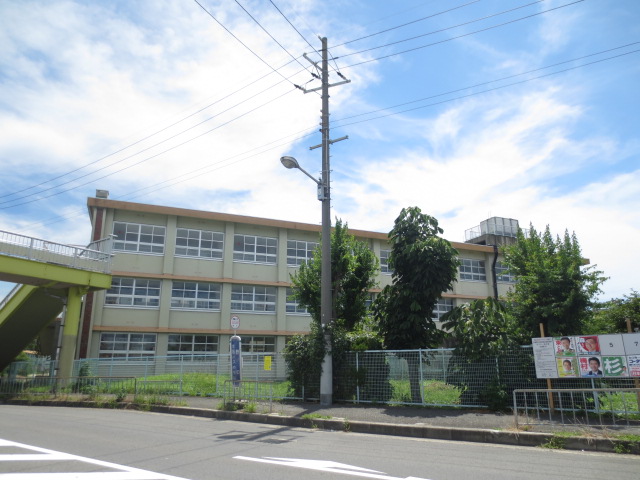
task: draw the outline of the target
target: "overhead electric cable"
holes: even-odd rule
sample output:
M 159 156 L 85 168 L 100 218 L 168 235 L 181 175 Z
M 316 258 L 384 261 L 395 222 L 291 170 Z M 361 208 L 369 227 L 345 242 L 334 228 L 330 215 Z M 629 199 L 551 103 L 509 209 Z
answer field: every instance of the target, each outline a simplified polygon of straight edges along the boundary
M 260 81 L 272 74 L 274 72 L 269 72 L 264 75 L 207 105 L 161 129 L 117 150 L 81 166 L 64 173 L 31 186 L 12 192 L 0 195 L 1 198 L 17 195 L 44 185 L 82 170 L 96 164 L 160 134 L 165 131 L 177 125 L 215 105 L 229 98 Z M 236 104 L 230 108 L 234 108 L 262 93 L 280 84 L 284 80 L 280 80 L 279 82 L 255 94 Z M 207 119 L 180 132 L 180 134 L 185 132 L 230 110 L 228 107 L 227 109 Z M 25 196 L 19 197 L 18 199 L 34 195 L 50 189 L 50 188 Z M 154 144 L 151 148 L 160 144 L 176 136 L 176 134 L 168 139 Z M 278 68 L 281 69 L 293 62 L 291 60 Z M 302 72 L 302 69 L 289 77 L 292 78 Z M 67 184 L 69 181 L 52 187 L 53 188 Z M 73 179 L 72 181 L 89 175 L 92 173 Z M 0 202 L 0 204 L 16 200 L 16 199 Z
M 248 11 L 246 9 L 238 0 L 235 0 L 236 4 L 240 6 L 245 13 L 274 41 L 283 50 L 295 61 L 299 64 L 306 69 L 306 66 L 299 61 L 299 57 L 297 58 L 292 55 L 266 28 Z
M 570 63 L 611 52 L 617 50 L 640 44 L 640 41 L 616 47 L 564 61 L 541 67 L 520 73 L 511 75 L 465 87 L 422 98 L 383 108 L 346 117 L 334 119 L 334 123 L 366 115 L 370 115 L 374 113 L 415 103 L 475 88 L 529 74 Z M 625 53 L 618 56 L 626 55 L 626 53 Z M 633 53 L 635 52 L 626 52 Z
M 429 47 L 472 35 L 504 26 L 557 10 L 563 8 L 586 1 L 584 0 L 577 0 L 570 3 L 532 14 L 502 23 L 471 32 L 428 44 L 401 51 L 380 57 L 359 62 L 343 68 L 349 68 L 360 65 L 414 51 Z M 464 25 L 463 24 L 431 32 L 407 39 L 395 42 L 350 53 L 337 57 L 338 59 L 362 53 L 411 40 L 417 38 L 434 34 Z M 467 23 L 472 23 L 479 20 L 475 20 Z
M 468 94 L 445 100 L 400 111 L 361 120 L 353 122 L 340 124 L 338 127 L 343 127 L 375 120 L 450 102 L 502 89 L 540 79 L 588 66 L 640 52 L 640 48 L 631 51 L 586 63 L 524 80 Z M 380 111 L 398 107 L 457 92 L 470 89 L 527 74 L 572 62 L 617 50 L 631 46 L 640 44 L 640 41 L 616 47 L 557 63 L 518 74 L 513 75 L 439 94 L 385 108 L 343 118 L 334 120 L 334 124 L 343 121 L 360 116 L 369 115 Z M 283 137 L 280 139 L 255 148 L 241 154 L 236 155 L 220 161 L 215 165 L 234 158 L 238 156 L 247 154 L 254 150 L 260 149 L 276 142 L 283 141 L 302 132 L 309 131 L 295 140 L 303 139 L 317 132 L 315 127 L 310 127 L 296 133 Z M 261 153 L 259 152 L 244 158 L 241 158 L 230 164 L 212 168 L 209 166 L 201 168 L 174 178 L 180 178 L 186 175 L 201 175 L 202 172 L 225 167 L 253 157 Z M 181 146 L 177 145 L 142 161 L 113 173 L 85 183 L 67 191 L 87 185 L 95 180 L 99 180 L 120 172 Z M 140 189 L 133 193 L 144 191 L 154 186 L 161 185 L 169 181 L 165 181 L 154 185 Z M 178 184 L 191 178 L 172 183 L 170 186 Z M 262 152 L 280 147 L 276 145 Z M 41 222 L 33 225 L 46 225 Z M 44 198 L 47 198 L 59 194 L 57 193 Z M 292 92 L 290 91 L 282 95 L 283 96 Z M 161 187 L 155 190 L 158 190 L 167 187 Z M 26 203 L 31 203 L 38 200 L 34 200 Z M 201 136 L 210 132 L 204 132 Z M 50 223 L 54 223 L 59 220 L 55 220 Z
M 198 0 L 192 0 L 219 25 L 237 41 L 257 58 L 274 72 L 281 76 L 285 80 L 290 82 L 295 88 L 300 88 L 292 82 L 276 69 L 274 68 L 259 55 L 243 42 L 235 35 L 200 3 Z
M 452 11 L 458 9 L 468 6 L 472 4 L 477 3 L 482 0 L 475 0 L 452 8 L 424 17 L 399 25 L 392 27 L 361 37 L 339 44 L 333 46 L 330 48 L 336 48 L 342 46 L 375 36 L 410 25 L 447 13 Z M 533 3 L 539 3 L 538 1 Z M 538 0 L 541 1 L 546 1 L 544 0 Z
M 1 210 L 12 208 L 23 205 L 32 203 L 68 192 L 89 184 L 97 180 L 103 179 L 134 167 L 182 146 L 192 141 L 216 130 L 248 114 L 253 112 L 278 99 L 293 92 L 293 90 L 290 90 L 266 102 L 261 105 L 250 110 L 239 116 L 217 126 L 194 137 L 144 159 L 113 172 L 72 187 L 46 196 L 24 202 L 2 207 L 0 209 Z
M 281 15 L 298 34 L 311 48 L 311 49 L 317 53 L 319 52 L 317 50 L 292 23 L 287 17 L 273 1 L 274 0 L 269 0 L 270 2 L 276 9 Z
M 627 55 L 640 52 L 640 49 L 638 49 L 603 59 L 597 60 L 580 65 L 572 67 L 516 82 L 476 92 L 437 102 L 379 116 L 348 123 L 337 125 L 337 127 L 343 127 L 387 117 L 409 112 L 462 99 L 471 97 L 477 95 L 499 90 L 509 87 L 548 77 L 594 64 L 600 63 Z M 340 121 L 338 120 L 334 120 L 334 125 Z M 445 94 L 441 94 L 433 97 L 440 96 Z

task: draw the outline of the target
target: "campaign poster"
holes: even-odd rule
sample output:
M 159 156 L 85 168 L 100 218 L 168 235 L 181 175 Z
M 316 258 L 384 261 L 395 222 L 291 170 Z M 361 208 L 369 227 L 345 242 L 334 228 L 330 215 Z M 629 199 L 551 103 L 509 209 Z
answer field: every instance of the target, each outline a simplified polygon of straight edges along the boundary
M 554 344 L 555 352 L 556 356 L 575 356 L 576 354 L 575 340 L 574 337 L 564 336 L 562 337 L 554 337 Z
M 640 355 L 628 355 L 627 358 L 629 376 L 634 377 L 640 377 Z
M 578 352 L 579 355 L 596 355 L 600 353 L 600 347 L 597 335 L 591 335 L 587 336 L 580 336 L 576 337 L 576 340 Z
M 563 378 L 574 378 L 579 376 L 578 366 L 578 362 L 576 358 L 561 357 L 557 357 L 556 360 L 557 365 L 558 377 Z
M 628 377 L 628 369 L 626 360 L 626 356 L 606 356 L 602 355 L 602 369 L 605 377 Z
M 640 355 L 640 333 L 631 333 L 623 335 L 623 341 L 625 349 L 626 355 Z
M 604 355 L 615 356 L 625 356 L 625 348 L 622 334 L 608 334 L 604 335 L 598 335 L 600 349 L 600 353 L 604 356 Z
M 536 378 L 557 378 L 558 375 L 557 370 L 553 338 L 551 337 L 541 337 L 537 338 L 533 338 L 532 341 L 536 374 Z
M 601 357 L 593 355 L 595 356 L 586 356 L 578 358 L 579 362 L 580 374 L 583 377 L 589 378 L 602 377 L 603 375 L 602 366 L 602 362 Z

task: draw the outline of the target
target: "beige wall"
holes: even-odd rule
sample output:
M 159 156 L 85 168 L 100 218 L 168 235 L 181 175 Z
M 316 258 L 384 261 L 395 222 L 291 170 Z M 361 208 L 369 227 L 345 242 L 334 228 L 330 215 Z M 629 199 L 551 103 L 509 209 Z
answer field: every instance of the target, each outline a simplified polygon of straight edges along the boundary
M 229 320 L 232 313 L 241 317 L 240 335 L 277 335 L 277 348 L 282 349 L 286 335 L 308 332 L 311 317 L 303 315 L 286 315 L 286 288 L 295 269 L 286 265 L 287 239 L 318 242 L 320 226 L 213 213 L 89 198 L 89 208 L 106 208 L 104 235 L 111 234 L 114 221 L 166 226 L 165 255 L 116 252 L 113 262 L 113 276 L 159 279 L 162 283 L 160 308 L 133 308 L 104 306 L 105 291 L 96 295 L 92 317 L 92 333 L 89 356 L 98 356 L 100 331 L 149 332 L 158 334 L 158 354 L 166 350 L 166 335 L 173 332 L 220 334 L 220 352 L 228 351 L 223 345 L 231 333 Z M 222 287 L 221 309 L 217 311 L 199 311 L 171 310 L 170 303 L 172 281 L 195 281 L 219 283 Z M 174 256 L 176 228 L 187 228 L 220 232 L 225 235 L 223 258 L 219 260 L 179 257 Z M 455 305 L 493 295 L 491 268 L 494 253 L 491 247 L 454 243 L 461 257 L 485 261 L 487 282 L 459 281 L 445 296 L 453 298 Z M 263 285 L 277 287 L 276 312 L 267 314 L 230 311 L 231 289 L 234 284 Z M 268 265 L 233 261 L 233 234 L 257 235 L 278 239 L 277 265 Z M 389 249 L 385 233 L 353 231 L 359 240 L 365 241 L 379 258 L 381 249 Z M 391 283 L 392 275 L 378 274 L 376 291 Z M 499 294 L 505 294 L 510 285 L 500 283 Z

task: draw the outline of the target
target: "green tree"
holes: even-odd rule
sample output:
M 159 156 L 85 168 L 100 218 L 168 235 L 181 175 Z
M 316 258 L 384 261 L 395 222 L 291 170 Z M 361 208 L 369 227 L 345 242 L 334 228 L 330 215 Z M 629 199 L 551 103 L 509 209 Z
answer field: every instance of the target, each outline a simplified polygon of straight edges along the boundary
M 465 404 L 484 404 L 494 410 L 502 410 L 507 407 L 513 390 L 527 377 L 527 368 L 530 363 L 526 353 L 518 346 L 522 336 L 520 325 L 509 313 L 505 303 L 492 297 L 479 299 L 453 309 L 442 317 L 443 326 L 454 339 L 456 346 L 454 353 L 448 364 L 447 381 L 461 389 L 461 402 Z M 519 375 L 512 375 L 515 368 L 519 371 Z M 479 383 L 479 378 L 486 379 Z M 518 382 L 512 381 L 515 376 Z
M 626 295 L 622 298 L 612 299 L 597 306 L 594 311 L 590 319 L 588 319 L 583 328 L 582 334 L 594 334 L 623 333 L 628 331 L 627 324 L 627 319 L 630 320 L 632 330 L 640 328 L 640 294 L 633 289 L 630 294 Z
M 517 346 L 522 338 L 521 331 L 516 321 L 510 316 L 504 303 L 491 297 L 475 300 L 470 303 L 456 307 L 442 317 L 443 327 L 453 337 L 456 347 L 456 352 L 466 357 L 470 361 L 474 362 L 487 357 L 500 355 Z
M 596 295 L 600 290 L 600 286 L 606 279 L 596 267 L 586 265 L 575 233 L 571 236 L 566 230 L 563 239 L 558 236 L 554 239 L 548 225 L 543 233 L 538 233 L 532 225 L 527 236 L 520 230 L 518 233 L 517 242 L 504 248 L 504 258 L 509 270 L 516 278 L 514 289 L 507 295 L 513 315 L 521 322 L 527 334 L 533 337 L 539 336 L 539 325 L 543 323 L 546 335 L 562 335 L 582 332 L 582 325 L 588 317 Z
M 369 290 L 376 285 L 375 279 L 379 266 L 378 259 L 365 243 L 358 240 L 348 232 L 348 225 L 337 218 L 331 239 L 332 287 L 333 325 L 328 326 L 332 333 L 332 349 L 334 385 L 338 384 L 335 380 L 341 373 L 346 354 L 352 343 L 359 345 L 363 343 L 376 344 L 369 331 L 362 327 L 362 321 L 368 313 Z M 312 318 L 311 332 L 307 335 L 293 337 L 284 350 L 285 359 L 288 365 L 289 377 L 297 393 L 301 395 L 301 388 L 319 380 L 325 348 L 321 318 L 321 283 L 322 251 L 321 243 L 316 249 L 311 260 L 301 265 L 297 272 L 291 276 L 293 295 L 300 305 L 308 310 Z M 308 396 L 313 396 L 315 392 L 307 388 L 305 392 Z
M 450 289 L 457 276 L 458 260 L 458 253 L 447 240 L 439 237 L 443 232 L 435 218 L 422 213 L 418 207 L 410 207 L 402 210 L 389 234 L 390 252 L 389 265 L 392 269 L 392 285 L 386 286 L 374 303 L 374 315 L 377 321 L 377 328 L 383 338 L 386 349 L 398 350 L 430 348 L 440 345 L 443 336 L 442 331 L 438 329 L 432 318 L 434 307 L 444 291 Z M 408 354 L 406 358 L 410 369 L 411 395 L 414 402 L 421 400 L 417 356 Z

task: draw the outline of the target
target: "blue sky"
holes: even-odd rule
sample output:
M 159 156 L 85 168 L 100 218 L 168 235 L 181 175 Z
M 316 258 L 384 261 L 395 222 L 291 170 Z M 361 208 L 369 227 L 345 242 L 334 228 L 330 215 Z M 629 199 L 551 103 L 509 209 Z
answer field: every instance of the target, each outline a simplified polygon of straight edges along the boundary
M 328 37 L 332 83 L 340 81 L 337 70 L 352 82 L 331 89 L 331 138 L 350 137 L 332 145 L 332 216 L 342 218 L 353 228 L 387 232 L 402 208 L 415 205 L 438 219 L 448 240 L 464 242 L 465 231 L 491 216 L 509 217 L 561 235 L 565 229 L 576 233 L 585 255 L 610 277 L 601 298 L 619 297 L 638 287 L 640 224 L 640 2 L 636 0 L 464 0 L 398 1 L 353 0 L 123 1 L 3 0 L 0 9 L 0 229 L 72 244 L 87 244 L 90 236 L 85 198 L 104 188 L 115 199 L 315 223 L 320 223 L 320 206 L 309 178 L 280 166 L 281 155 L 293 155 L 314 176 L 320 169 L 320 149 L 308 150 L 319 143 L 320 96 L 297 89 L 293 84 L 319 87 L 304 53 L 318 62 L 319 36 Z M 0 283 L 0 294 L 10 286 Z

